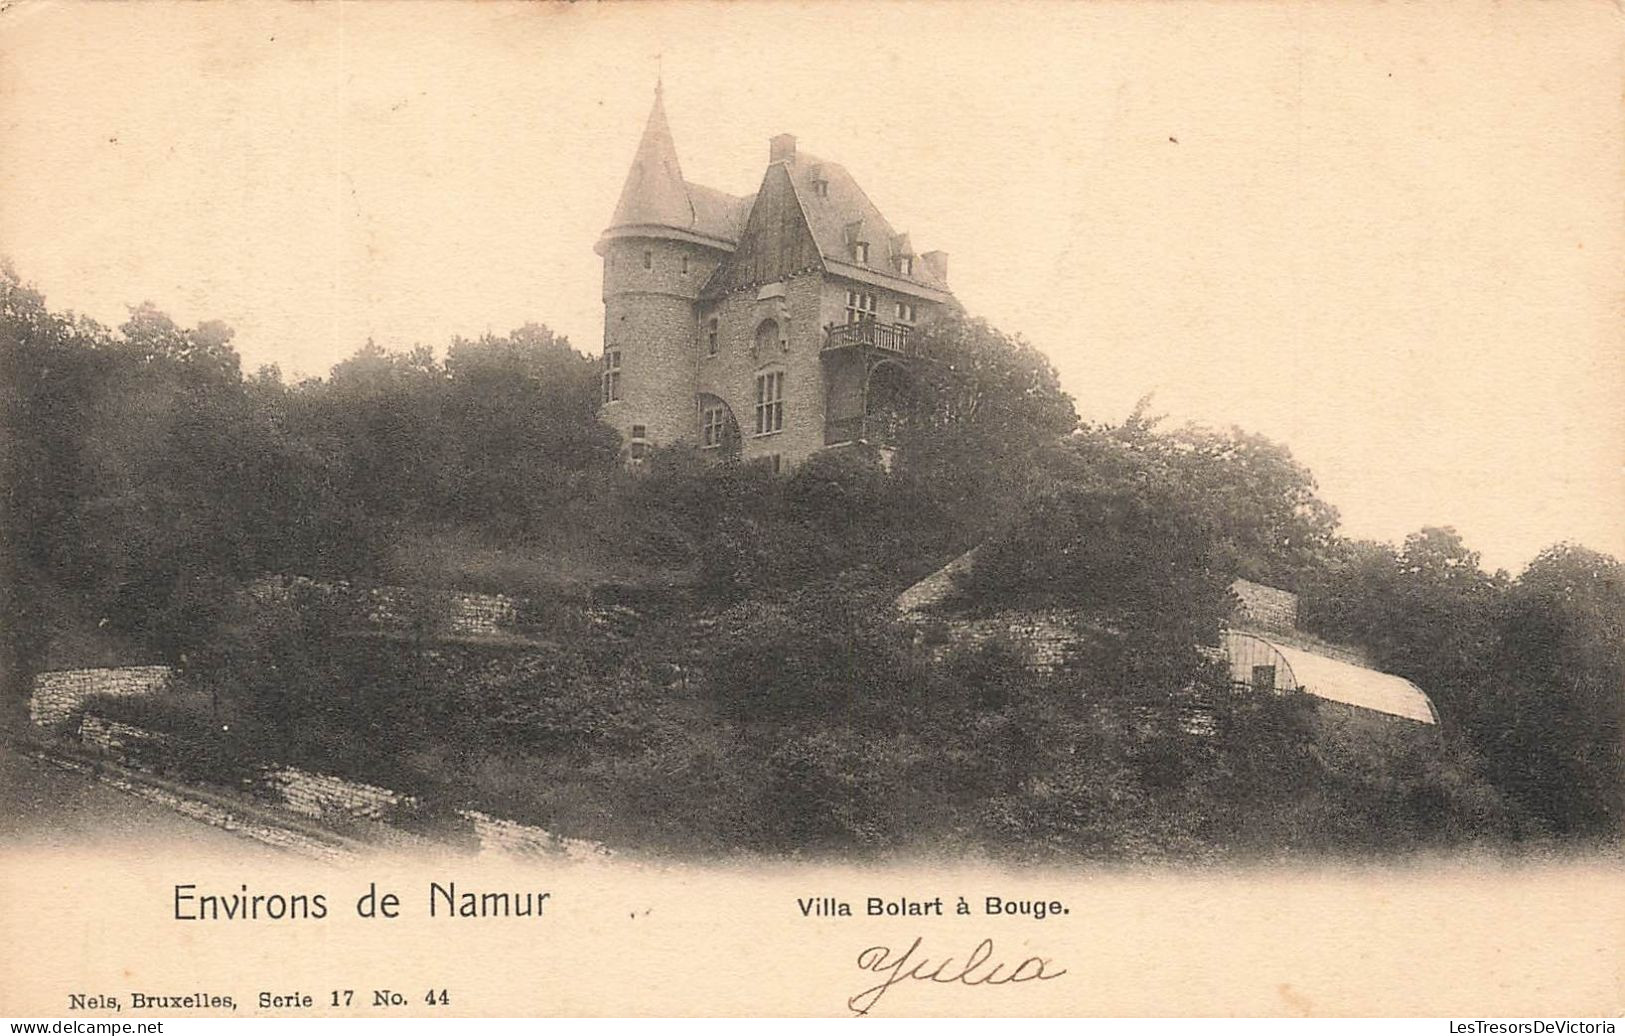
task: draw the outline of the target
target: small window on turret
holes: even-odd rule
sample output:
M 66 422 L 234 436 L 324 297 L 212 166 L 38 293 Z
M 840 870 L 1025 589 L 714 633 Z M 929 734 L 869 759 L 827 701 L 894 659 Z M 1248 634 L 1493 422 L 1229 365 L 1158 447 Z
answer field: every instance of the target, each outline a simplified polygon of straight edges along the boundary
M 652 270 L 652 261 L 653 255 L 652 250 L 645 250 L 643 253 L 642 264 L 645 270 Z
M 685 255 L 680 259 L 680 272 L 686 276 L 689 272 L 689 257 Z
M 621 358 L 621 349 L 606 349 L 603 360 L 603 370 L 601 376 L 601 399 L 603 403 L 611 403 L 620 400 Z

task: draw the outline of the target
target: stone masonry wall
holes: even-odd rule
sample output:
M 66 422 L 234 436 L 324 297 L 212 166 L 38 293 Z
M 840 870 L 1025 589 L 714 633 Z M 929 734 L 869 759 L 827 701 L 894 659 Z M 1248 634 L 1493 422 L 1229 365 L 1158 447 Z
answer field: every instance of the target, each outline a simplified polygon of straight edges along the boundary
M 1298 614 L 1298 596 L 1290 591 L 1238 579 L 1230 587 L 1231 591 L 1239 600 L 1235 618 L 1238 625 L 1252 625 L 1266 630 L 1287 631 L 1296 629 Z
M 92 763 L 60 755 L 44 753 L 36 749 L 29 752 L 42 761 L 62 769 L 78 773 L 138 798 L 164 807 L 197 821 L 265 844 L 277 849 L 325 861 L 338 861 L 354 856 L 353 851 L 339 842 L 306 831 L 298 831 L 254 818 L 243 811 L 173 788 L 156 785 Z
M 633 427 L 642 424 L 650 442 L 664 446 L 681 440 L 698 441 L 699 423 L 694 399 L 697 350 L 697 329 L 694 301 L 719 256 L 714 250 L 681 242 L 643 238 L 621 238 L 608 243 L 605 256 L 603 298 L 605 304 L 604 349 L 621 351 L 620 399 L 605 404 L 600 411 L 602 419 L 629 441 Z M 650 269 L 643 268 L 643 253 L 650 253 Z
M 370 822 L 383 824 L 385 833 L 406 814 L 421 807 L 420 799 L 393 790 L 344 778 L 283 766 L 263 767 L 257 790 L 262 800 L 324 823 Z M 473 828 L 479 852 L 524 857 L 561 857 L 578 860 L 612 855 L 601 843 L 564 837 L 547 830 L 471 809 L 457 810 L 455 814 Z M 127 769 L 155 773 L 162 769 L 161 757 L 173 744 L 171 737 L 92 714 L 84 714 L 79 725 L 80 743 Z M 200 820 L 233 830 L 251 822 L 211 804 L 115 777 L 110 782 Z M 244 834 L 269 844 L 282 845 L 308 854 L 325 855 L 338 852 L 309 836 L 262 824 Z M 68 759 L 62 765 L 81 766 Z
M 49 727 L 66 725 L 83 710 L 84 702 L 93 695 L 138 696 L 156 693 L 167 686 L 173 674 L 167 666 L 135 666 L 129 667 L 62 670 L 39 673 L 35 678 L 30 703 L 31 720 L 36 726 Z
M 250 585 L 249 592 L 255 599 L 268 603 L 291 603 L 296 589 L 307 589 L 335 601 L 350 601 L 368 626 L 383 629 L 398 629 L 410 626 L 416 616 L 426 617 L 437 634 L 455 637 L 485 637 L 511 634 L 516 625 L 521 603 L 519 599 L 505 595 L 387 585 L 361 588 L 345 583 L 322 583 L 303 577 L 265 577 Z
M 824 446 L 825 391 L 821 357 L 823 333 L 818 320 L 822 276 L 809 272 L 777 284 L 733 292 L 702 311 L 702 322 L 716 316 L 719 322 L 719 351 L 711 357 L 702 343 L 698 348 L 697 390 L 719 397 L 728 403 L 741 433 L 741 459 L 747 461 L 779 454 L 786 471 Z M 756 435 L 756 376 L 771 372 L 784 372 L 783 430 Z M 757 328 L 766 320 L 777 322 L 781 342 L 757 348 Z M 690 440 L 698 436 L 698 415 Z
M 84 714 L 80 720 L 79 735 L 81 743 L 111 758 L 122 765 L 137 769 L 152 769 L 156 761 L 155 756 L 169 746 L 171 739 L 161 734 L 91 714 Z
M 481 853 L 496 853 L 521 857 L 544 856 L 562 856 L 572 859 L 581 859 L 611 855 L 602 844 L 585 840 L 565 838 L 540 828 L 493 816 L 474 810 L 462 810 L 459 815 L 472 823 Z
M 271 790 L 293 812 L 319 819 L 345 821 L 355 820 L 384 821 L 398 810 L 415 808 L 418 804 L 413 797 L 385 788 L 324 774 L 313 773 L 290 767 L 267 768 L 261 779 L 263 786 Z
M 953 618 L 939 620 L 947 638 L 935 643 L 928 639 L 925 643 L 940 657 L 953 648 L 978 646 L 999 637 L 1009 638 L 1024 654 L 1027 665 L 1035 672 L 1050 675 L 1062 665 L 1070 647 L 1078 641 L 1069 614 L 1063 611 L 1039 612 L 1019 612 L 1014 611 L 975 619 Z

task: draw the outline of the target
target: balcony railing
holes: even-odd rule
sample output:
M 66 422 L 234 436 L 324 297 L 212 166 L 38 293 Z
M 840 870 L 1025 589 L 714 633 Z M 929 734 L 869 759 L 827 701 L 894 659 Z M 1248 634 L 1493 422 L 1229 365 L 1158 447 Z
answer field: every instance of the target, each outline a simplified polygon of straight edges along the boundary
M 861 321 L 832 327 L 827 330 L 824 349 L 829 350 L 863 346 L 872 347 L 910 357 L 920 355 L 920 349 L 912 334 L 913 328 L 907 325 L 882 323 L 877 321 Z

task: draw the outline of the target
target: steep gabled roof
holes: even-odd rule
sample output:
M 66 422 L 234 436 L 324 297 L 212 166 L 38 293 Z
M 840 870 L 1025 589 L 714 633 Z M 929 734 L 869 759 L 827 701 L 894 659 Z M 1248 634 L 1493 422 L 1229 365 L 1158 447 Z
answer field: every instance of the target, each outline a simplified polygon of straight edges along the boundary
M 784 163 L 775 162 L 768 167 L 734 251 L 715 271 L 701 291 L 702 297 L 710 297 L 783 279 L 822 266 L 819 250 Z
M 902 254 L 913 254 L 906 235 L 899 235 L 843 166 L 802 152 L 786 163 L 814 236 L 830 271 L 863 280 L 882 279 L 899 282 L 898 286 L 914 285 L 945 293 L 950 290 L 945 282 L 936 276 L 916 257 L 911 275 L 901 274 L 897 260 Z M 861 239 L 869 243 L 869 263 L 860 266 L 853 256 L 852 241 Z M 817 189 L 818 180 L 828 185 L 824 192 Z
M 907 235 L 899 236 L 843 166 L 807 154 L 796 155 L 791 137 L 788 156 L 771 162 L 763 182 L 776 184 L 771 198 L 764 199 L 764 191 L 742 198 L 685 180 L 664 109 L 662 88 L 657 84 L 654 101 L 641 139 L 604 239 L 628 236 L 664 236 L 722 248 L 741 248 L 759 208 L 770 206 L 758 228 L 774 224 L 775 230 L 757 229 L 753 253 L 742 262 L 726 261 L 708 286 L 708 291 L 743 287 L 769 266 L 780 271 L 793 259 L 797 270 L 822 265 L 828 272 L 929 298 L 946 299 L 950 291 L 938 271 L 916 257 L 910 273 L 902 273 L 898 257 L 913 254 Z M 868 262 L 858 262 L 853 245 L 860 240 L 868 245 Z M 768 258 L 762 250 L 768 245 L 787 254 Z M 807 241 L 815 253 L 811 261 L 799 253 Z M 746 265 L 757 271 L 746 276 L 739 273 Z M 805 229 L 805 243 L 793 223 Z

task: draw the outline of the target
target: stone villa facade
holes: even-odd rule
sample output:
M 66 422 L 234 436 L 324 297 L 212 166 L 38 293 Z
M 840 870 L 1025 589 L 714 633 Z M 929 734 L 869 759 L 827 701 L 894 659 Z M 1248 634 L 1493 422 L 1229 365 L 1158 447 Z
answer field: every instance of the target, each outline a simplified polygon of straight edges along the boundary
M 605 324 L 601 414 L 623 437 L 629 459 L 636 463 L 652 447 L 685 442 L 732 459 L 765 461 L 784 471 L 822 448 L 884 440 L 884 420 L 876 404 L 902 389 L 914 327 L 951 300 L 944 252 L 916 253 L 908 235 L 895 231 L 842 166 L 800 151 L 789 134 L 772 138 L 767 168 L 755 195 L 738 197 L 684 180 L 658 84 L 655 100 L 613 217 L 594 249 L 603 257 Z

